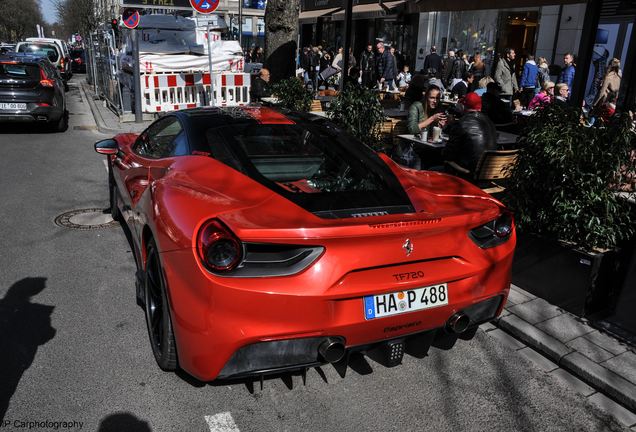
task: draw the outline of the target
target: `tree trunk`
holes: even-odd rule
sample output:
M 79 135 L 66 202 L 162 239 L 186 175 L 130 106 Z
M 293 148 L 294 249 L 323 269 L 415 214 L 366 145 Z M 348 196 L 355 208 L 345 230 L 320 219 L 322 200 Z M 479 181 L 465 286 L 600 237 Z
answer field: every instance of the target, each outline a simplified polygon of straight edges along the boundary
M 275 82 L 295 75 L 296 64 L 298 29 L 298 20 L 300 4 L 300 0 L 268 0 L 265 12 L 265 54 L 266 56 L 265 65 L 270 71 L 271 81 Z

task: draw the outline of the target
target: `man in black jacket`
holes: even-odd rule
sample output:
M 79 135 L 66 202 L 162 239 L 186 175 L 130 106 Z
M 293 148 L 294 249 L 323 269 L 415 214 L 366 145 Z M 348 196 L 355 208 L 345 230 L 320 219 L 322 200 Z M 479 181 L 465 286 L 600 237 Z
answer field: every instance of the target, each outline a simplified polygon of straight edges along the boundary
M 362 73 L 362 84 L 364 87 L 371 88 L 375 86 L 376 82 L 375 75 L 376 61 L 374 52 L 372 44 L 368 44 L 366 49 L 360 56 L 360 69 Z
M 395 84 L 394 80 L 396 76 L 396 70 L 395 57 L 388 52 L 385 48 L 384 43 L 380 42 L 376 46 L 378 53 L 378 57 L 376 57 L 376 64 L 377 78 L 381 87 L 387 85 L 389 90 L 395 90 Z
M 470 72 L 465 72 L 462 80 L 457 83 L 451 90 L 451 97 L 457 96 L 458 99 L 460 99 L 467 95 L 469 87 L 471 86 L 474 81 L 474 74 Z
M 452 80 L 451 75 L 453 64 L 455 60 L 455 50 L 449 50 L 447 57 L 443 59 L 442 66 L 442 81 L 444 86 L 448 88 Z
M 437 54 L 436 50 L 436 46 L 432 46 L 430 50 L 430 54 L 427 55 L 425 59 L 423 69 L 423 73 L 431 77 L 440 78 L 442 73 L 442 60 L 441 56 Z
M 461 167 L 467 169 L 473 174 L 480 158 L 485 150 L 492 150 L 496 149 L 497 132 L 493 123 L 487 116 L 480 112 L 481 108 L 481 99 L 476 93 L 472 92 L 467 94 L 464 100 L 464 106 L 465 112 L 459 120 L 449 125 L 447 131 L 449 135 L 449 140 L 444 149 L 443 154 L 444 160 L 450 162 L 454 162 Z
M 250 90 L 251 101 L 255 102 L 261 100 L 261 98 L 271 96 L 271 92 L 269 83 L 270 79 L 270 71 L 266 68 L 262 68 L 260 71 L 259 76 L 255 78 L 251 85 Z

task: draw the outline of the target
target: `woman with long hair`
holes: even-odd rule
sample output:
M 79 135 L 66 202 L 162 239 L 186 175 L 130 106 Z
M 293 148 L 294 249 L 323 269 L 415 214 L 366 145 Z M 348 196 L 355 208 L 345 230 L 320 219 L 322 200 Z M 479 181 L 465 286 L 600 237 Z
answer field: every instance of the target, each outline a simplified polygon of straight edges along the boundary
M 616 58 L 613 58 L 610 63 L 606 74 L 603 80 L 602 86 L 597 95 L 593 105 L 597 107 L 601 106 L 607 102 L 608 98 L 611 94 L 618 94 L 620 89 L 622 74 L 620 68 L 620 60 Z
M 446 121 L 446 117 L 443 112 L 439 112 L 439 108 L 441 91 L 437 86 L 430 85 L 424 94 L 423 100 L 412 103 L 409 109 L 408 122 L 408 129 L 411 134 L 418 134 L 423 129 L 427 128 L 432 125 L 438 125 L 443 127 Z

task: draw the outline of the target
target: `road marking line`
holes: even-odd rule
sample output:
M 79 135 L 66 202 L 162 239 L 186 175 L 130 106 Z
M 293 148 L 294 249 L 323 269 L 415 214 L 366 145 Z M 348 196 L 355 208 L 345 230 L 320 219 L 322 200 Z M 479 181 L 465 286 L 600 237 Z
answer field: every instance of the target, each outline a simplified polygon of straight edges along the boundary
M 107 172 L 108 174 L 109 170 L 108 168 L 108 164 L 106 160 L 106 159 L 104 159 L 102 160 L 104 165 Z
M 204 416 L 205 420 L 208 425 L 211 432 L 240 432 L 239 428 L 236 425 L 232 416 L 230 412 L 225 412 L 210 416 Z

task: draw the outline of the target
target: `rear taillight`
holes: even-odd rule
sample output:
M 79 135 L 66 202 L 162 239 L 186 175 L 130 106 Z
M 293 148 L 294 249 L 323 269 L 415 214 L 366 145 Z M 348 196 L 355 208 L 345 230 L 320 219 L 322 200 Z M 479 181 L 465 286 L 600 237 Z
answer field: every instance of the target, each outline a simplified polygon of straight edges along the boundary
M 63 57 L 61 57 L 60 60 L 60 66 L 63 67 L 65 63 L 65 61 Z
M 41 80 L 40 81 L 40 85 L 44 87 L 53 87 L 54 85 L 54 81 L 48 78 L 45 73 L 43 69 L 40 69 L 40 76 Z
M 50 107 L 51 105 L 47 103 L 37 103 L 36 105 L 39 107 Z
M 229 272 L 236 268 L 241 262 L 243 258 L 243 247 L 241 241 L 226 227 L 218 220 L 213 219 L 204 224 L 200 230 L 197 239 L 197 251 L 199 258 L 205 267 L 212 272 L 219 273 Z
M 511 236 L 513 228 L 513 219 L 511 213 L 504 211 L 498 218 L 473 229 L 469 232 L 469 236 L 480 248 L 489 248 L 494 247 L 506 242 Z

